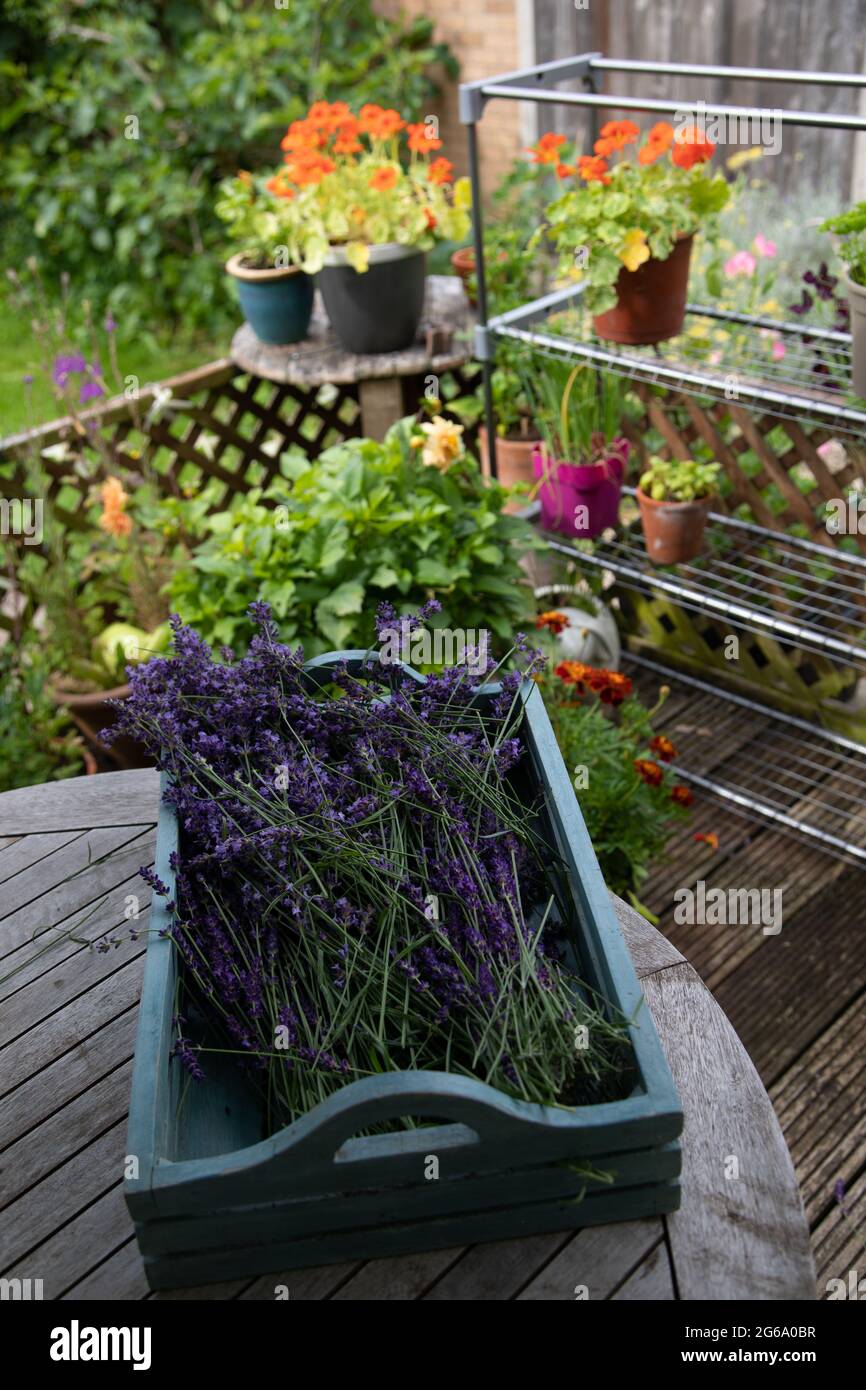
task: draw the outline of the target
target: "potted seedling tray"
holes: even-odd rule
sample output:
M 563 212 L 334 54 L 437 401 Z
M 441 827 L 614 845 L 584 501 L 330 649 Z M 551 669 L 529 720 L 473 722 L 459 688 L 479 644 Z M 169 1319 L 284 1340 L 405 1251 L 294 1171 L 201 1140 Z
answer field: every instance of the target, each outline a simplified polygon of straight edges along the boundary
M 125 1182 L 125 1194 L 152 1289 L 180 1287 L 298 1267 L 452 1246 L 649 1216 L 678 1207 L 682 1113 L 675 1088 L 616 919 L 538 688 L 528 681 L 524 687 L 523 756 L 513 772 L 522 793 L 541 802 L 540 822 L 561 857 L 569 962 L 585 983 L 629 1022 L 630 1061 L 624 1072 L 621 1099 L 563 1109 L 518 1101 L 478 1080 L 442 1071 L 392 1072 L 351 1082 L 291 1124 L 265 1139 L 261 1103 L 234 1058 L 209 1058 L 207 1081 L 192 1084 L 172 1055 L 179 955 L 164 930 L 170 925 L 164 898 L 153 899 L 132 1087 L 127 1154 L 138 1159 L 138 1175 Z M 184 852 L 173 810 L 161 804 L 155 872 L 173 889 L 172 855 Z M 364 652 L 331 653 L 307 665 L 311 681 L 323 685 L 341 662 L 360 675 Z M 426 1122 L 417 1128 L 362 1135 L 372 1127 L 407 1116 Z M 499 688 L 491 685 L 479 698 L 490 705 Z

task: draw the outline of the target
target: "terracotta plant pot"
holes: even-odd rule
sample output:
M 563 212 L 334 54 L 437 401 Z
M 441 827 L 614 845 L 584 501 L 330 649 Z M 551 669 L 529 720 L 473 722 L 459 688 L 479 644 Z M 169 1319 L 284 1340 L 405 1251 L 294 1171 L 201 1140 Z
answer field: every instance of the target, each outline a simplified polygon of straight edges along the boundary
M 608 456 L 602 462 L 585 464 L 548 460 L 542 448 L 537 446 L 533 454 L 533 469 L 535 478 L 542 481 L 539 491 L 542 528 L 580 539 L 591 539 L 617 524 L 621 489 L 627 467 L 630 445 L 627 439 L 620 437 L 610 443 Z
M 511 439 L 497 435 L 496 444 L 497 473 L 499 482 L 506 486 L 522 483 L 532 484 L 534 480 L 533 455 L 540 442 L 538 438 L 523 438 Z M 478 434 L 480 459 L 484 476 L 490 477 L 490 467 L 486 426 L 480 426 Z M 506 504 L 505 512 L 517 512 L 527 505 L 527 498 L 518 498 Z
M 475 274 L 475 253 L 473 247 L 462 247 L 451 254 L 450 261 L 455 273 L 459 276 L 462 281 L 467 298 L 472 306 L 476 306 L 477 302 L 476 295 L 469 288 L 470 278 Z
M 866 286 L 857 285 L 847 275 L 844 277 L 851 315 L 852 349 L 852 388 L 858 396 L 866 398 Z
M 470 246 L 460 248 L 451 254 L 450 261 L 455 273 L 459 276 L 462 281 L 467 298 L 471 306 L 477 307 L 477 296 L 470 288 L 470 279 L 475 273 L 476 265 L 474 248 Z M 496 258 L 501 262 L 507 260 L 507 254 L 502 250 Z
M 683 330 L 693 235 L 678 239 L 670 256 L 663 261 L 652 257 L 635 271 L 621 270 L 616 285 L 618 301 L 614 308 L 594 317 L 595 332 L 600 338 L 618 343 L 636 345 L 652 345 L 678 335 Z
M 100 732 L 114 722 L 115 711 L 107 702 L 128 698 L 131 687 L 127 684 L 107 690 L 83 694 L 64 690 L 60 684 L 50 686 L 51 697 L 56 705 L 67 709 L 80 732 L 87 738 L 92 745 L 119 769 L 139 768 L 152 766 L 152 761 L 141 746 L 134 740 L 124 736 L 108 746 L 99 739 Z
M 657 501 L 648 496 L 638 487 L 637 494 L 648 557 L 655 565 L 668 565 L 686 561 L 698 555 L 702 551 L 705 526 L 713 498 L 707 497 L 687 502 Z
M 226 264 L 226 272 L 236 280 L 241 308 L 247 321 L 261 342 L 277 345 L 289 344 L 303 340 L 307 336 L 313 305 L 313 279 L 296 267 L 256 269 L 244 265 L 242 255 L 236 253 Z

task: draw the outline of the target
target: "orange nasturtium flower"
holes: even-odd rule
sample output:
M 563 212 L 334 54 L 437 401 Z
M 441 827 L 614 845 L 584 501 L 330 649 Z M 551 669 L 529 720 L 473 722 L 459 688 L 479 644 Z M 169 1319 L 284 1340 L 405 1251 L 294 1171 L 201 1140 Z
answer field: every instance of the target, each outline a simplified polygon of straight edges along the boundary
M 684 807 L 690 807 L 694 800 L 694 796 L 692 792 L 688 787 L 678 784 L 673 787 L 671 791 L 671 799 L 676 803 Z
M 367 104 L 361 107 L 359 115 L 360 130 L 376 139 L 388 139 L 406 127 L 406 123 L 395 109 L 386 109 L 374 104 Z
M 609 121 L 601 128 L 599 140 L 595 142 L 594 149 L 597 154 L 606 156 L 636 141 L 640 134 L 639 127 L 633 122 L 627 119 L 619 121 Z
M 533 157 L 532 162 L 538 164 L 556 164 L 560 163 L 558 152 L 559 148 L 567 143 L 567 137 L 552 132 L 548 132 L 539 138 L 535 145 L 530 148 Z
M 557 163 L 555 170 L 556 177 L 561 180 L 576 173 L 576 166 L 563 163 Z
M 580 178 L 588 182 L 599 181 L 605 184 L 609 184 L 611 180 L 608 171 L 608 166 L 605 159 L 597 156 L 590 156 L 586 155 L 580 157 L 578 161 L 578 171 Z
M 676 135 L 671 155 L 672 163 L 688 171 L 696 164 L 704 162 L 710 159 L 715 149 L 715 145 L 710 141 L 697 128 L 692 126 Z
M 328 157 L 311 150 L 285 155 L 285 161 L 287 167 L 285 173 L 292 181 L 300 186 L 313 185 L 320 183 L 323 177 L 336 169 L 336 164 Z
M 670 739 L 663 735 L 656 735 L 651 741 L 649 745 L 650 749 L 664 762 L 671 762 L 677 755 L 677 749 Z
M 674 129 L 668 122 L 659 122 L 651 128 L 648 134 L 646 143 L 641 149 L 638 156 L 639 162 L 643 165 L 651 165 L 667 152 L 674 140 Z
M 286 179 L 287 171 L 280 171 L 278 174 L 266 181 L 265 188 L 276 197 L 283 198 L 291 198 L 295 196 L 295 191 Z
M 427 174 L 428 180 L 435 184 L 443 184 L 451 182 L 453 177 L 454 167 L 453 163 L 444 157 L 439 157 L 431 162 L 428 167 Z
M 562 631 L 570 625 L 568 617 L 564 613 L 557 611 L 548 611 L 539 615 L 536 620 L 535 626 L 538 628 L 546 627 L 555 635 L 559 635 Z
M 132 519 L 125 511 L 125 505 L 129 499 L 119 478 L 110 476 L 100 490 L 103 510 L 99 520 L 100 527 L 108 533 L 117 537 L 128 536 L 132 530 Z
M 418 153 L 428 153 L 442 147 L 442 140 L 431 134 L 426 124 L 421 123 L 407 125 L 408 139 L 408 147 L 410 151 Z
M 663 780 L 663 770 L 659 764 L 654 761 L 647 759 L 637 759 L 633 761 L 635 769 L 644 782 L 651 786 L 660 786 Z
M 369 180 L 369 186 L 376 191 L 385 191 L 393 187 L 397 181 L 397 172 L 393 166 L 383 166 L 375 171 Z

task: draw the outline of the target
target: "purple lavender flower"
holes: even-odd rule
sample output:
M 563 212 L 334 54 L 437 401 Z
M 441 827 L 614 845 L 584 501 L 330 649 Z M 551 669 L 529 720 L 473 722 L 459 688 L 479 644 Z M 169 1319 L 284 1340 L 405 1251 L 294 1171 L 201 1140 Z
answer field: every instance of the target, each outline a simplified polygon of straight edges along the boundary
M 52 379 L 55 385 L 61 388 L 65 387 L 71 374 L 84 374 L 87 370 L 87 362 L 81 353 L 72 353 L 70 354 L 61 354 L 55 357 L 52 369 Z

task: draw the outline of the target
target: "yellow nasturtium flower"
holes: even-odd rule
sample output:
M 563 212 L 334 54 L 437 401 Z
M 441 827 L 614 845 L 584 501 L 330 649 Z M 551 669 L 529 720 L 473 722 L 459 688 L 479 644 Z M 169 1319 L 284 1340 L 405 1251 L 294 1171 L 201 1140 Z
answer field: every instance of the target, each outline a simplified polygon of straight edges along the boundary
M 623 248 L 619 255 L 620 259 L 629 271 L 635 271 L 650 258 L 650 250 L 647 244 L 646 232 L 636 228 L 629 230 L 626 234 Z
M 753 146 L 748 149 L 737 152 L 726 160 L 726 167 L 731 171 L 736 172 L 750 162 L 760 160 L 764 154 L 764 150 L 762 146 Z

